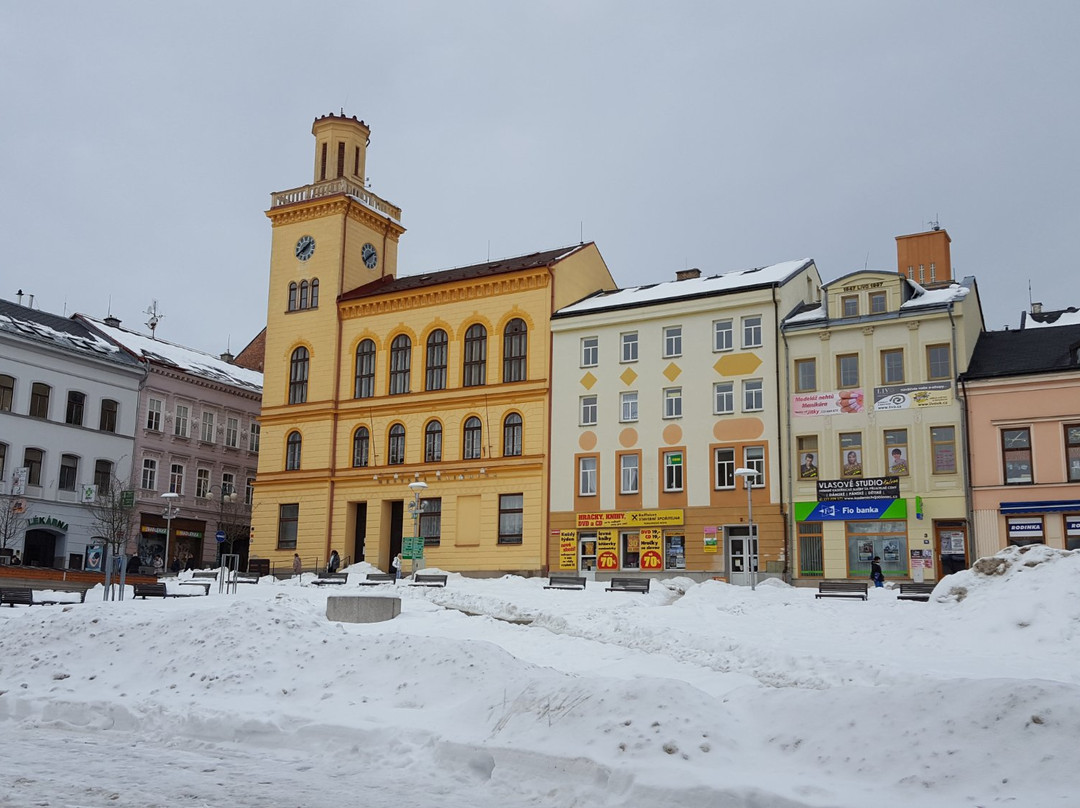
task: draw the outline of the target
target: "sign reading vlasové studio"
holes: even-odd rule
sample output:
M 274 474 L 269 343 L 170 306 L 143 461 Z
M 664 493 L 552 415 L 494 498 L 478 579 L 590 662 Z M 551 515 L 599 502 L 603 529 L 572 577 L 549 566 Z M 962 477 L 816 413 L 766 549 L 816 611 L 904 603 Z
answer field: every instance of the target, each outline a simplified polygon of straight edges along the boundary
M 887 477 L 865 478 L 861 477 L 830 480 L 817 480 L 817 501 L 840 501 L 898 499 L 900 495 L 899 476 L 888 476 Z

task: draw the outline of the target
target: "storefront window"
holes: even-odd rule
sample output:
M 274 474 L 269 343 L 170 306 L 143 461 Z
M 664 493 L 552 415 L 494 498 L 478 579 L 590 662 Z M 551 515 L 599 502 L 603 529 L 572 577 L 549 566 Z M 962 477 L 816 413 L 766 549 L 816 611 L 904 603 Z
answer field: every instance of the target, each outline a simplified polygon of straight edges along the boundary
M 850 521 L 845 523 L 848 547 L 848 574 L 852 579 L 869 578 L 872 561 L 875 556 L 880 557 L 883 572 L 887 578 L 907 577 L 908 573 L 907 523 L 903 521 Z
M 640 569 L 640 541 L 639 532 L 624 532 L 620 534 L 622 554 L 622 567 L 625 569 Z
M 823 577 L 824 573 L 823 564 L 823 522 L 799 522 L 797 526 L 798 533 L 800 573 L 800 577 Z
M 666 569 L 671 570 L 682 570 L 686 569 L 685 558 L 685 538 L 681 535 L 665 535 L 665 561 Z
M 579 569 L 583 571 L 595 570 L 597 565 L 597 538 L 595 533 L 583 533 L 578 536 L 579 542 Z

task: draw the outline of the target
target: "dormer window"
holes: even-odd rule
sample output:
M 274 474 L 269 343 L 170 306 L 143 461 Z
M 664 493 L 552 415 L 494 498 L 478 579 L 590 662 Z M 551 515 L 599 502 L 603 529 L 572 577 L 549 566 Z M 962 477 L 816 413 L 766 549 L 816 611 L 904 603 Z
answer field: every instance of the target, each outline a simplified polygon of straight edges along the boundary
M 870 313 L 873 314 L 887 313 L 887 295 L 885 291 L 880 292 L 873 292 L 869 294 Z

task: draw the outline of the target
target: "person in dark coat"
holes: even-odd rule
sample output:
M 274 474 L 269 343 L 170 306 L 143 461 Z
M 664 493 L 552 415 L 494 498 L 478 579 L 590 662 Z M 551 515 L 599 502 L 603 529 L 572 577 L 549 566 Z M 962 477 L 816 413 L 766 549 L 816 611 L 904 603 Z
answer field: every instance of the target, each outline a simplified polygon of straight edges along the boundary
M 126 571 L 127 574 L 137 574 L 141 565 L 141 560 L 138 554 L 133 554 L 128 561 Z
M 337 551 L 333 550 L 331 553 L 327 567 L 329 573 L 336 573 L 340 565 L 340 558 Z
M 883 588 L 884 578 L 879 556 L 874 556 L 872 563 L 870 577 L 876 588 Z

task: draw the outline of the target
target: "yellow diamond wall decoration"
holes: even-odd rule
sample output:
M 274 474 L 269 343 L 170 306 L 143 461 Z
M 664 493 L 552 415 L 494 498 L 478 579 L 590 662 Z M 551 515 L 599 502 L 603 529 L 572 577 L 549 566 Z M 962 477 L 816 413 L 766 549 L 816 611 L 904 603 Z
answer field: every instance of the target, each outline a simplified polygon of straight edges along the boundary
M 590 372 L 588 372 L 581 378 L 580 383 L 585 389 L 590 390 L 596 384 L 597 378 Z
M 663 375 L 670 381 L 674 382 L 681 373 L 681 369 L 676 364 L 672 363 L 667 366 L 663 372 Z
M 712 366 L 722 376 L 733 376 L 753 373 L 762 364 L 762 360 L 757 356 L 751 353 L 725 354 Z
M 636 380 L 638 376 L 635 371 L 628 367 L 619 377 L 624 384 L 629 386 Z

